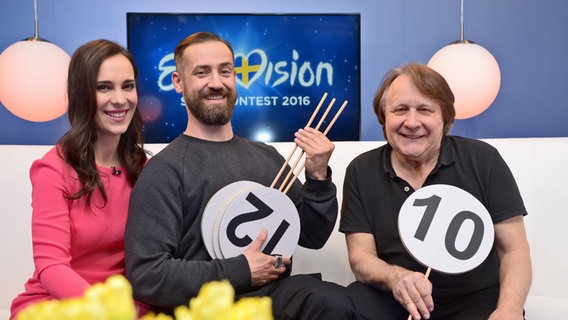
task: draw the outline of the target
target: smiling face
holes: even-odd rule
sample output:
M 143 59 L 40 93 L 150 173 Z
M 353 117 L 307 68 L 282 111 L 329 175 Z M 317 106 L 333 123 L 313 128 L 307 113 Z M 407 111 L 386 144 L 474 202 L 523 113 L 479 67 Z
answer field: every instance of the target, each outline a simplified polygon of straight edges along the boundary
M 384 127 L 387 140 L 393 149 L 394 155 L 400 162 L 425 163 L 436 160 L 440 150 L 444 127 L 444 123 L 440 105 L 420 92 L 407 74 L 402 74 L 393 81 L 385 96 L 385 122 Z
M 230 121 L 236 100 L 236 77 L 232 52 L 222 41 L 209 41 L 190 45 L 183 52 L 183 64 L 181 72 L 174 72 L 172 79 L 177 92 L 182 93 L 191 117 L 205 125 L 225 125 Z
M 108 58 L 103 61 L 100 67 L 96 82 L 96 91 L 97 111 L 94 118 L 94 123 L 96 128 L 98 140 L 110 138 L 117 139 L 126 131 L 131 121 L 138 102 L 134 71 L 130 61 L 124 56 L 119 54 Z

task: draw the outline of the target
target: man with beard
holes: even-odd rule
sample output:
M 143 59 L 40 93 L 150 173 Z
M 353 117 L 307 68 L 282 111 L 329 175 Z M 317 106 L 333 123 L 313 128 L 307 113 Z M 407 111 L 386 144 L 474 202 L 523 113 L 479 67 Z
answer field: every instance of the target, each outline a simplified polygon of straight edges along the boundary
M 234 65 L 234 53 L 230 44 L 216 35 L 208 32 L 198 32 L 182 40 L 175 49 L 174 55 L 176 70 L 171 77 L 177 92 L 183 94 L 188 114 L 188 124 L 184 132 L 150 160 L 133 189 L 125 238 L 126 274 L 132 285 L 135 298 L 148 303 L 154 311 L 170 313 L 177 306 L 184 305 L 197 294 L 202 285 L 211 281 L 227 279 L 235 289 L 236 298 L 256 296 L 271 296 L 275 319 L 354 319 L 353 305 L 343 286 L 323 281 L 312 275 L 290 275 L 291 260 L 283 257 L 283 265 L 278 265 L 275 257 L 261 252 L 260 248 L 269 235 L 263 229 L 243 253 L 235 257 L 220 259 L 212 259 L 201 236 L 202 214 L 210 198 L 218 191 L 233 182 L 246 180 L 269 186 L 276 176 L 285 160 L 274 148 L 263 143 L 250 141 L 234 135 L 230 121 L 236 100 L 236 73 Z M 325 244 L 335 225 L 338 209 L 335 186 L 331 180 L 331 170 L 327 165 L 335 146 L 320 131 L 306 127 L 296 132 L 294 141 L 306 154 L 304 185 L 296 181 L 288 194 L 298 210 L 301 228 L 298 245 L 317 250 Z

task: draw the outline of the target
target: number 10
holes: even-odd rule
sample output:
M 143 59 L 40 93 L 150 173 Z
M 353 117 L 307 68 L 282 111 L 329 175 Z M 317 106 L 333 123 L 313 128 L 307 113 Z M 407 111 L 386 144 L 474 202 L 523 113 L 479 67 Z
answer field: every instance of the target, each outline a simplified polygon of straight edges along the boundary
M 461 260 L 467 260 L 471 258 L 476 254 L 480 247 L 483 239 L 484 231 L 484 225 L 482 219 L 476 214 L 470 211 L 464 210 L 456 214 L 451 220 L 447 229 L 445 237 L 445 246 L 447 251 L 454 257 Z M 413 237 L 421 241 L 424 241 L 429 230 L 442 199 L 439 196 L 434 195 L 425 199 L 416 199 L 413 204 L 414 207 L 426 206 L 424 214 Z M 456 248 L 456 243 L 457 237 L 462 226 L 466 220 L 472 221 L 474 225 L 473 232 L 469 243 L 465 249 L 461 251 Z

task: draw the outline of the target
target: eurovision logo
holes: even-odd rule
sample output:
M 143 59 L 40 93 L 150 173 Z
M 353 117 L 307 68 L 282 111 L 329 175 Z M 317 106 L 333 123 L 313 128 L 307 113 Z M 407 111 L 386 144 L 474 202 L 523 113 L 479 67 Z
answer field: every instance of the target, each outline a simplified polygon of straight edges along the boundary
M 311 61 L 300 61 L 300 54 L 298 50 L 293 49 L 291 53 L 291 60 L 274 61 L 270 61 L 266 53 L 260 49 L 254 49 L 247 54 L 235 53 L 235 69 L 237 76 L 237 84 L 247 89 L 254 83 L 258 81 L 262 81 L 264 86 L 276 88 L 276 87 L 287 84 L 292 87 L 296 85 L 307 87 L 318 86 L 325 84 L 329 86 L 333 86 L 334 70 L 332 63 L 320 61 L 313 65 Z M 165 56 L 161 59 L 158 65 L 158 69 L 160 73 L 158 80 L 158 87 L 164 91 L 169 91 L 174 89 L 171 79 L 171 75 L 175 70 L 174 53 Z

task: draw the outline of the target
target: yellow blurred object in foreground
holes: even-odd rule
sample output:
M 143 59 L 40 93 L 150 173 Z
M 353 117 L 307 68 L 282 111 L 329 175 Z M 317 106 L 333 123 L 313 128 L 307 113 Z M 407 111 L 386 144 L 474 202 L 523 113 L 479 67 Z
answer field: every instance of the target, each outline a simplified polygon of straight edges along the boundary
M 133 320 L 137 317 L 130 284 L 122 275 L 113 275 L 104 282 L 95 284 L 88 289 L 82 297 L 43 301 L 29 306 L 18 313 L 16 320 L 107 320 Z
M 174 313 L 175 318 L 167 315 L 150 313 L 141 318 L 140 320 L 273 320 L 272 309 L 272 301 L 270 297 L 254 297 L 242 298 L 234 304 L 234 289 L 226 279 L 221 281 L 214 281 L 204 284 L 200 290 L 197 297 L 192 298 L 189 303 L 189 308 L 186 304 L 175 308 Z
M 93 284 L 85 293 L 83 297 L 44 301 L 31 305 L 19 312 L 16 320 L 134 320 L 137 316 L 130 283 L 121 275 L 110 276 L 104 283 Z M 241 299 L 235 303 L 235 293 L 233 288 L 227 280 L 209 282 L 202 286 L 197 297 L 192 298 L 188 305 L 183 305 L 175 308 L 174 313 L 175 318 L 169 315 L 148 313 L 139 320 L 273 320 L 272 309 L 272 301 L 270 297 L 250 297 Z

